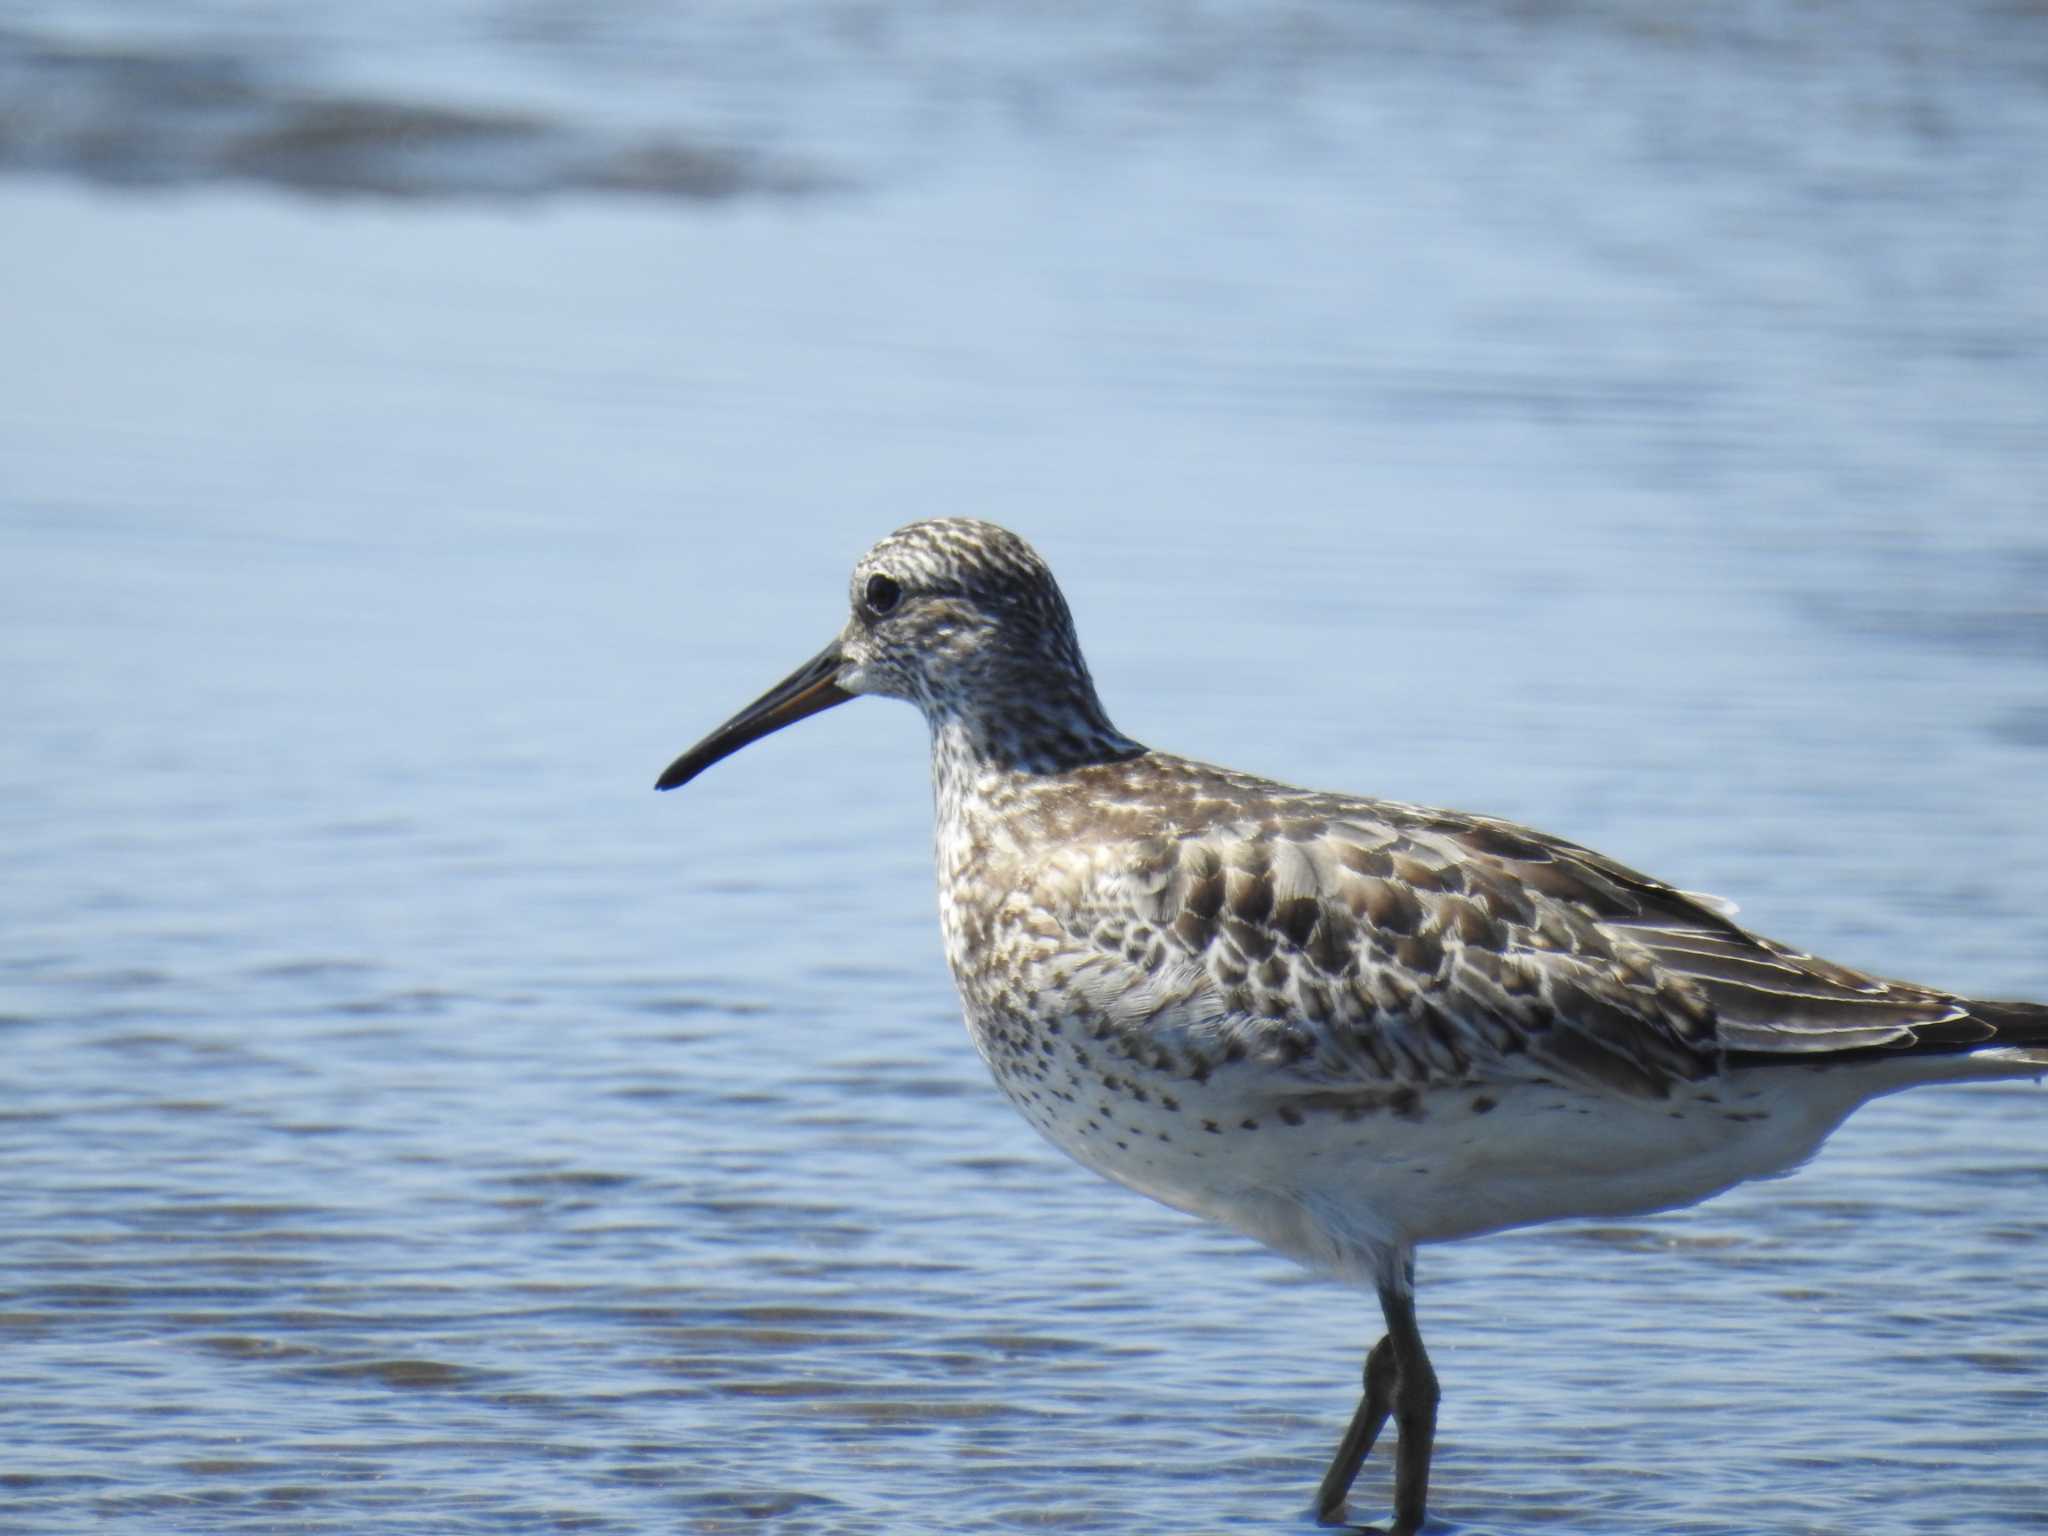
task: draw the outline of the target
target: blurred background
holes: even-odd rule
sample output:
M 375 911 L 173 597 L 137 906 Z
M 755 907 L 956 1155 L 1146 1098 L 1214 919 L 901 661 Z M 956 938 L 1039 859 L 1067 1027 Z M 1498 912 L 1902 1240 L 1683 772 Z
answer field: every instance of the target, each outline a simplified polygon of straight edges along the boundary
M 1374 1307 L 1067 1165 L 1000 1102 L 962 1032 L 934 925 L 923 730 L 906 709 L 863 704 L 773 738 L 672 797 L 649 793 L 669 757 L 824 642 L 865 545 L 913 517 L 969 512 L 1017 527 L 1061 573 L 1110 712 L 1140 739 L 1290 780 L 1515 816 L 1740 904 L 1757 929 L 1850 963 L 1987 995 L 2048 995 L 2048 10 L 2006 0 L 1654 4 L 1279 0 L 1263 4 L 637 0 L 0 0 L 0 1530 L 1295 1530 L 1352 1403 Z M 1916 1532 L 2048 1529 L 2047 1098 L 2021 1086 L 1927 1091 L 1866 1110 L 1803 1175 L 1652 1222 L 1558 1227 L 1423 1254 L 1423 1320 L 1446 1391 L 1434 1509 L 1464 1532 Z M 1384 1509 L 1379 1463 L 1353 1507 Z

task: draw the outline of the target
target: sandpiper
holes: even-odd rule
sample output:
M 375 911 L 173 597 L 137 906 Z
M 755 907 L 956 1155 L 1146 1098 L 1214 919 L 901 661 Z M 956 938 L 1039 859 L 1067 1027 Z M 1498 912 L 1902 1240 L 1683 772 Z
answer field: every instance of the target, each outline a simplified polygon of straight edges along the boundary
M 1043 1135 L 1087 1167 L 1173 1207 L 1229 1226 L 1307 1265 L 1376 1290 L 1387 1327 L 1365 1357 L 1363 1397 L 1316 1495 L 1318 1518 L 1338 1521 L 1359 1468 L 1390 1416 L 1396 1425 L 1393 1532 L 1423 1525 L 1439 1388 L 1415 1320 L 1413 1258 L 1416 1246 L 1569 1217 L 1619 1217 L 1683 1206 L 1800 1163 L 1861 1103 L 1918 1084 L 2048 1072 L 2048 1006 L 1984 1001 L 1859 973 L 1745 931 L 1726 902 L 1674 888 L 1569 842 L 1491 817 L 1306 790 L 1153 751 L 1117 731 L 1099 703 L 1063 597 L 1045 563 L 1020 537 L 989 523 L 951 517 L 909 525 L 879 542 L 853 569 L 850 619 L 826 649 L 671 764 L 657 786 L 672 789 L 760 736 L 864 693 L 909 700 L 931 728 L 942 936 L 973 1040 L 1004 1094 Z

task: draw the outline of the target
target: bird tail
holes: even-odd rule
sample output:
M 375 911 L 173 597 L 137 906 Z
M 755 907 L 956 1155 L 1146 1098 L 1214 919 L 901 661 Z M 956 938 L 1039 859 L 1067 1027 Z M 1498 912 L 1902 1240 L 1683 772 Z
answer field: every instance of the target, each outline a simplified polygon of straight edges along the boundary
M 2009 1065 L 2016 1077 L 2029 1071 L 2048 1072 L 2048 1005 L 2025 1002 L 1972 1000 L 1966 1003 L 1970 1019 L 1990 1028 L 1992 1036 L 1969 1048 L 1968 1054 L 1975 1063 Z

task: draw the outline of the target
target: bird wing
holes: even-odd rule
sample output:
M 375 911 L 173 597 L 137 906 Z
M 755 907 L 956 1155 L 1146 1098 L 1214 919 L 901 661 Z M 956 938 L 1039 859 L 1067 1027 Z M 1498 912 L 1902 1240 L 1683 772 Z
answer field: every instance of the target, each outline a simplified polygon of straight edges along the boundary
M 1716 1040 L 1725 1051 L 1738 1054 L 1803 1055 L 1872 1049 L 1951 1048 L 1992 1038 L 1993 1028 L 1972 1016 L 1969 1003 L 1951 993 L 1872 975 L 1825 960 L 1749 931 L 1734 921 L 1734 904 L 1671 887 L 1581 846 L 1494 819 L 1428 813 L 1458 848 L 1488 861 L 1537 899 L 1560 903 L 1610 942 L 1646 953 L 1659 975 L 1692 990 L 1711 1010 Z
M 1991 1034 L 1955 997 L 1837 967 L 1745 931 L 1722 909 L 1575 845 L 1498 820 L 1377 802 L 1302 796 L 1283 814 L 1222 821 L 1179 835 L 1109 843 L 1059 866 L 1033 905 L 1062 915 L 1064 953 L 1079 956 L 1064 984 L 1098 1016 L 1097 1030 L 1185 1050 L 1197 1062 L 1258 1057 L 1311 1091 L 1508 1078 L 1561 1078 L 1634 1097 L 1658 1097 L 1716 1071 L 1730 1052 L 1783 1054 L 1966 1043 Z

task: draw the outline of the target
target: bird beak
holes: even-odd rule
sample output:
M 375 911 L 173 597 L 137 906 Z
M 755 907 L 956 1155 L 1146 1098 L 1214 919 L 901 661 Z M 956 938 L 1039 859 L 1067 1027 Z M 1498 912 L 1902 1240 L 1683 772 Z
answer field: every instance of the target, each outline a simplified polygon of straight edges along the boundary
M 669 790 L 686 783 L 713 764 L 754 741 L 799 720 L 845 702 L 855 696 L 837 686 L 836 675 L 844 661 L 837 638 L 820 653 L 717 728 L 667 767 L 656 782 L 657 790 Z

